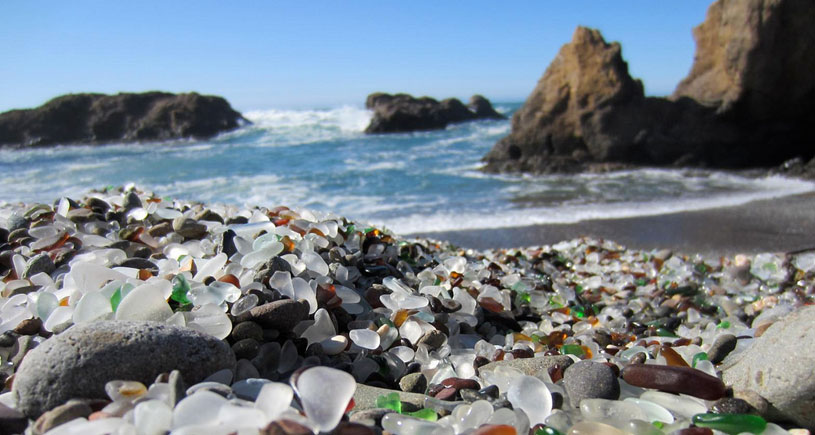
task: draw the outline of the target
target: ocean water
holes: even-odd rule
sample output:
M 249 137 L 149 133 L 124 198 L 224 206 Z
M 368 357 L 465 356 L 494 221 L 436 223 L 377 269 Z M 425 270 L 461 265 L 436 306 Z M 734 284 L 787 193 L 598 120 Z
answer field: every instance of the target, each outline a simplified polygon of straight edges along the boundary
M 400 234 L 573 222 L 595 218 L 617 218 L 702 209 L 813 191 L 815 183 L 779 177 L 748 178 L 727 172 L 643 169 L 606 174 L 535 176 L 485 174 L 479 170 L 481 157 L 510 130 L 509 121 L 483 121 L 454 125 L 443 131 L 371 136 L 362 133 L 372 114 L 361 108 L 348 106 L 330 109 L 249 111 L 244 114 L 253 124 L 207 141 L 179 141 L 154 144 L 115 144 L 103 146 L 70 146 L 24 150 L 0 150 L 0 201 L 52 201 L 63 196 L 78 196 L 92 188 L 132 183 L 166 197 L 244 205 L 286 206 L 331 212 L 386 227 Z M 520 104 L 497 104 L 498 110 L 510 115 Z

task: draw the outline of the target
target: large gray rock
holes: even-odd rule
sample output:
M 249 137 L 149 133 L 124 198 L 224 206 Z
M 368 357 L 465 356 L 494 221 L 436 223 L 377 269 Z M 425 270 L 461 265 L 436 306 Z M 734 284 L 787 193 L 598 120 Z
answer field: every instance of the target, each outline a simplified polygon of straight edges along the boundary
M 724 382 L 735 390 L 753 390 L 768 401 L 770 405 L 769 413 L 777 418 L 786 418 L 811 429 L 815 428 L 815 377 L 813 370 L 815 360 L 815 306 L 807 306 L 797 310 L 768 328 L 761 337 L 757 338 L 750 348 L 737 355 L 722 368 Z
M 146 321 L 103 321 L 75 326 L 47 340 L 26 355 L 16 374 L 13 389 L 17 396 L 19 410 L 33 419 L 45 412 L 74 398 L 106 398 L 104 387 L 107 382 L 113 380 L 134 380 L 149 385 L 161 373 L 178 369 L 188 385 L 195 384 L 214 372 L 225 368 L 234 369 L 236 363 L 234 355 L 228 344 L 211 336 L 187 328 Z

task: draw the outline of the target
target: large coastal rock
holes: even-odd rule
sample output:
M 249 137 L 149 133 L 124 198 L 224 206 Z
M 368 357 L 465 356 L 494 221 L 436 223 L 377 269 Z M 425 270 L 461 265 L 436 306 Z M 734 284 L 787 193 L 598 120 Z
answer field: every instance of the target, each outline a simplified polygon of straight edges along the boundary
M 37 146 L 63 144 L 153 141 L 187 138 L 207 138 L 224 131 L 235 129 L 247 121 L 221 97 L 200 95 L 196 93 L 174 94 L 159 92 L 121 93 L 115 95 L 93 94 L 73 94 L 58 97 L 35 109 L 14 110 L 0 114 L 0 146 Z
M 738 116 L 758 120 L 795 117 L 803 105 L 811 107 L 815 92 L 815 78 L 812 73 L 815 68 L 815 35 L 812 31 L 815 10 L 811 1 L 805 0 L 719 0 L 709 7 L 705 21 L 693 30 L 697 46 L 694 63 L 688 76 L 680 82 L 674 93 L 674 97 L 688 97 L 722 112 L 736 111 Z
M 188 328 L 154 322 L 138 321 L 102 321 L 75 326 L 47 340 L 26 355 L 16 373 L 13 388 L 18 400 L 18 410 L 32 419 L 72 398 L 107 398 L 104 387 L 110 380 L 131 380 L 150 385 L 159 374 L 178 369 L 187 385 L 197 383 L 212 373 L 225 368 L 234 369 L 236 363 L 234 354 L 226 342 Z
M 731 361 L 726 361 L 722 376 L 725 383 L 732 386 L 737 392 L 749 390 L 754 391 L 767 400 L 774 418 L 793 421 L 811 429 L 815 428 L 815 377 L 811 368 L 815 365 L 815 355 L 812 350 L 815 345 L 815 305 L 801 308 L 773 324 L 746 350 Z
M 774 166 L 796 156 L 808 159 L 815 156 L 815 150 L 808 139 L 810 126 L 815 119 L 815 77 L 808 73 L 815 64 L 815 34 L 808 30 L 808 23 L 815 21 L 815 9 L 805 0 L 719 0 L 710 7 L 706 21 L 696 29 L 697 55 L 691 72 L 670 99 L 644 97 L 640 83 L 630 77 L 618 43 L 607 44 L 598 31 L 581 27 L 577 29 L 571 42 L 563 46 L 528 99 L 513 117 L 511 134 L 503 139 L 485 156 L 486 170 L 545 172 L 585 170 L 598 164 L 681 165 L 733 168 Z
M 460 100 L 453 98 L 440 101 L 427 97 L 416 98 L 406 94 L 397 94 L 376 93 L 368 95 L 365 107 L 374 111 L 374 115 L 365 133 L 388 133 L 433 130 L 444 129 L 450 124 L 481 119 L 503 119 L 504 116 L 495 111 L 489 101 L 482 96 L 476 95 L 471 98 L 469 107 L 464 105 Z

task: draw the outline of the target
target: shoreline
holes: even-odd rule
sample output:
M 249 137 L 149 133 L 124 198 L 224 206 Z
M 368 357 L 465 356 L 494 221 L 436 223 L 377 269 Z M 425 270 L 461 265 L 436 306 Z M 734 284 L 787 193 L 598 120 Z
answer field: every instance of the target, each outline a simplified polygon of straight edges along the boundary
M 549 245 L 583 236 L 612 240 L 629 248 L 645 250 L 660 249 L 669 249 L 689 255 L 696 254 L 724 256 L 739 254 L 754 254 L 764 252 L 789 252 L 815 248 L 815 191 L 772 199 L 758 200 L 741 205 L 639 217 L 589 220 L 565 224 L 545 224 L 505 228 L 413 233 L 402 235 L 406 237 L 422 237 L 448 241 L 460 247 L 482 250 L 487 249 L 504 249 L 540 245 Z

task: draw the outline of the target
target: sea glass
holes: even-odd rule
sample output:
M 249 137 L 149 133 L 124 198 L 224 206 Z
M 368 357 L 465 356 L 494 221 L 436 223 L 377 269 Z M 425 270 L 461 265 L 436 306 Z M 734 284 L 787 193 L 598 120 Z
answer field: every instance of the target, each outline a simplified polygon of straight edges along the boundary
M 767 423 L 762 417 L 749 414 L 719 414 L 706 413 L 693 416 L 692 421 L 694 425 L 713 429 L 733 435 L 744 433 L 760 434 L 765 430 Z

